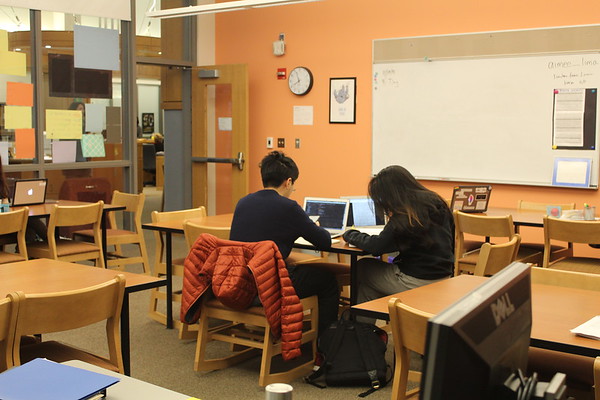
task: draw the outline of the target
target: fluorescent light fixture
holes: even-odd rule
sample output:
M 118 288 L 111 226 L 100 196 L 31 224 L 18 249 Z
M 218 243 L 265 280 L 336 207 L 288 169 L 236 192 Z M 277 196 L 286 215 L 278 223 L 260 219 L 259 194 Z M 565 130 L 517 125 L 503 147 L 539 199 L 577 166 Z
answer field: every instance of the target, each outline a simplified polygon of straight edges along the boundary
M 208 14 L 222 12 L 242 10 L 256 8 L 312 2 L 322 0 L 236 0 L 222 3 L 208 4 L 168 9 L 156 11 L 148 11 L 145 16 L 152 18 L 173 18 L 180 17 L 203 14 Z

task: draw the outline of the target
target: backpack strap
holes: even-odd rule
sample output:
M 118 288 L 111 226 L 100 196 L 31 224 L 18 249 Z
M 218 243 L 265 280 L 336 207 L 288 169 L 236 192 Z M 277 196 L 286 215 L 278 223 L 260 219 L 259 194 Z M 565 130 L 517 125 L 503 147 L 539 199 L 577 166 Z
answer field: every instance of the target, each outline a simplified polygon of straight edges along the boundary
M 369 334 L 371 328 L 366 324 L 357 323 L 355 326 L 357 336 L 358 346 L 370 380 L 371 380 L 371 388 L 366 392 L 358 396 L 363 397 L 382 387 L 377 374 L 377 366 L 373 356 L 375 353 L 371 342 L 368 338 Z
M 325 357 L 323 361 L 321 366 L 315 367 L 314 372 L 309 376 L 304 378 L 304 381 L 317 387 L 321 388 L 325 388 L 325 386 L 317 384 L 314 381 L 323 375 L 330 366 L 331 364 L 331 360 L 335 359 L 335 357 L 341 346 L 342 341 L 344 333 L 346 329 L 347 321 L 342 318 L 336 322 L 335 327 L 335 331 L 334 335 L 329 344 L 329 346 L 325 353 Z

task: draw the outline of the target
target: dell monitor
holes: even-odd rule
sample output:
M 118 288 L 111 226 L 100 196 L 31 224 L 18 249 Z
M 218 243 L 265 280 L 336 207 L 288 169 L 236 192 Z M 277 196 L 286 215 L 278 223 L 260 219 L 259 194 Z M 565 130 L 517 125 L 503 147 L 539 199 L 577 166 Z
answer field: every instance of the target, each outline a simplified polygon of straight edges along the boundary
M 425 400 L 444 399 L 493 399 L 508 376 L 519 369 L 526 371 L 532 320 L 531 315 L 531 292 L 530 267 L 525 264 L 515 262 L 504 269 L 449 307 L 429 320 L 428 325 L 420 398 Z

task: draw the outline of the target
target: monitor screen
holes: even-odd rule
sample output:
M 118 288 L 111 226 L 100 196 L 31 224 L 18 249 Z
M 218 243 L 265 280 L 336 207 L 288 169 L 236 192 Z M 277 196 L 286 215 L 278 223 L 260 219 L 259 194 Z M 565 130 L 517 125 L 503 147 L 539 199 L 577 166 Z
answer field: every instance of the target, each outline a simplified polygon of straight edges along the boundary
M 306 213 L 310 216 L 317 216 L 319 217 L 318 221 L 320 226 L 325 229 L 344 230 L 346 225 L 346 221 L 348 212 L 348 200 L 319 198 L 310 198 L 305 198 L 304 208 Z
M 368 197 L 341 197 L 350 200 L 350 207 L 347 226 L 355 226 L 359 227 L 364 226 L 370 226 L 385 225 L 385 220 L 381 211 L 375 205 L 372 199 Z
M 483 284 L 431 319 L 428 324 L 423 373 L 421 384 L 421 399 L 493 399 L 496 391 L 510 374 L 518 369 L 526 370 L 531 328 L 531 292 L 530 267 L 522 263 L 512 263 Z

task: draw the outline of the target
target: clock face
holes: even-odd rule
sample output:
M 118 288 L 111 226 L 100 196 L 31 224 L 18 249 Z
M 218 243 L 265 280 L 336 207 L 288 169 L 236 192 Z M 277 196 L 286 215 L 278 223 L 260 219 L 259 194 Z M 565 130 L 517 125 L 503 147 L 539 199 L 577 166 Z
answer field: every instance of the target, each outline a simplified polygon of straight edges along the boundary
M 311 89 L 313 84 L 313 77 L 311 72 L 308 68 L 302 67 L 296 67 L 290 72 L 288 80 L 288 84 L 291 92 L 297 95 L 304 95 L 308 93 Z

